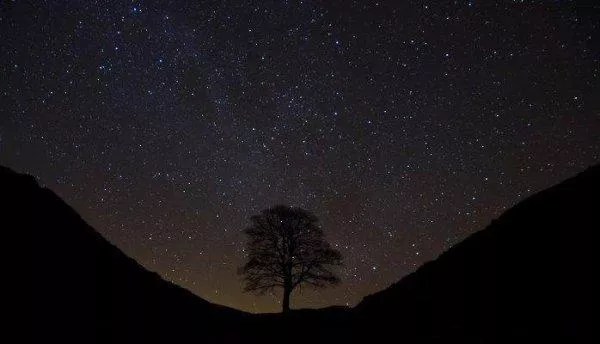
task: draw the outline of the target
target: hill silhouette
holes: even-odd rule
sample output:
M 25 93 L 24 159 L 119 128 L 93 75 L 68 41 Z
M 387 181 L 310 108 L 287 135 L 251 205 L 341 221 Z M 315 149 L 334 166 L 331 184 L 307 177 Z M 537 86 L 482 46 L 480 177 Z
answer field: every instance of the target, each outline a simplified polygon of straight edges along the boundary
M 147 342 L 257 343 L 406 342 L 498 342 L 561 339 L 571 342 L 582 341 L 592 333 L 592 314 L 596 291 L 593 232 L 600 229 L 600 164 L 566 181 L 530 197 L 509 210 L 489 225 L 385 290 L 366 297 L 354 308 L 334 307 L 318 310 L 296 310 L 287 315 L 271 314 L 256 315 L 213 304 L 165 280 L 145 269 L 106 240 L 53 192 L 38 185 L 34 178 L 0 166 L 2 228 L 16 236 L 14 244 L 19 250 L 12 280 L 22 300 L 13 315 L 25 328 L 21 342 Z
M 162 279 L 156 274 L 145 269 L 106 240 L 83 220 L 76 212 L 51 191 L 40 187 L 32 176 L 18 174 L 7 168 L 0 166 L 0 186 L 3 208 L 2 227 L 17 232 L 17 244 L 20 248 L 22 278 L 18 279 L 22 293 L 26 296 L 26 309 L 21 310 L 26 329 L 24 333 L 29 338 L 23 342 L 75 342 L 84 343 L 139 342 L 162 343 L 186 339 L 193 339 L 208 342 L 227 339 L 230 326 L 241 326 L 250 314 L 210 303 L 175 285 Z
M 561 339 L 570 342 L 582 341 L 593 333 L 592 314 L 596 313 L 592 303 L 598 290 L 595 273 L 598 269 L 593 257 L 597 256 L 597 242 L 593 239 L 600 228 L 600 165 L 595 165 L 577 176 L 528 198 L 507 211 L 485 229 L 474 234 L 387 289 L 364 298 L 354 309 L 362 326 L 362 337 L 391 336 L 410 342 L 494 342 L 503 343 L 528 340 L 532 342 Z

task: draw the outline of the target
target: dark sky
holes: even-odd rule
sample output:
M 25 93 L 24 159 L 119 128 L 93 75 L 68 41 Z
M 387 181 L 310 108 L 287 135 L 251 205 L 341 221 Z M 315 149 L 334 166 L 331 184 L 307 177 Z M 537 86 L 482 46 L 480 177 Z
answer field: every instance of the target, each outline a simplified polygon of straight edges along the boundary
M 277 203 L 304 207 L 317 215 L 329 241 L 345 255 L 341 287 L 319 291 L 305 289 L 292 295 L 293 308 L 357 303 L 365 295 L 382 289 L 485 225 L 520 200 L 600 161 L 600 8 L 574 2 L 535 1 L 170 1 L 2 1 L 0 17 L 0 164 L 34 175 L 68 202 L 103 235 L 148 268 L 212 301 L 251 311 L 279 311 L 278 297 L 245 295 L 237 271 L 244 258 L 244 230 L 250 216 Z

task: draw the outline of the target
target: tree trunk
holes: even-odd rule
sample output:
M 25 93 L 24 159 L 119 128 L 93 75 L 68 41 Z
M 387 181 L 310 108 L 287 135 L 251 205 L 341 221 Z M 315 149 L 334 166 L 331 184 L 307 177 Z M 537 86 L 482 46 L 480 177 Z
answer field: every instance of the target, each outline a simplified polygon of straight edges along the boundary
M 290 301 L 291 287 L 287 286 L 284 286 L 283 295 L 282 312 L 284 313 L 289 312 L 290 308 L 289 305 Z
M 292 289 L 292 267 L 291 262 L 286 264 L 285 263 L 283 274 L 284 283 L 283 284 L 283 292 L 282 313 L 289 312 L 290 308 L 289 303 L 290 305 L 290 296 Z

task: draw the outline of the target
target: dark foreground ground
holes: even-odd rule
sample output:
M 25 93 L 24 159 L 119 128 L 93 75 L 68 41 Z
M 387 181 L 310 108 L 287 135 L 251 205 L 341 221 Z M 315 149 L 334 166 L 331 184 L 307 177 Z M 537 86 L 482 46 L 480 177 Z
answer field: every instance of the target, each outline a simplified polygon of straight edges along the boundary
M 12 300 L 4 310 L 18 328 L 19 342 L 86 343 L 341 343 L 398 342 L 489 343 L 561 341 L 572 343 L 593 337 L 592 311 L 598 285 L 596 281 L 598 252 L 594 234 L 600 230 L 600 164 L 562 183 L 530 197 L 509 210 L 489 225 L 385 290 L 366 297 L 354 308 L 334 307 L 317 310 L 298 310 L 286 315 L 273 314 L 255 315 L 210 303 L 146 270 L 106 240 L 82 220 L 78 214 L 50 190 L 41 188 L 33 178 L 0 166 L 1 225 L 5 236 L 5 246 L 13 246 L 18 253 L 10 261 L 8 298 Z

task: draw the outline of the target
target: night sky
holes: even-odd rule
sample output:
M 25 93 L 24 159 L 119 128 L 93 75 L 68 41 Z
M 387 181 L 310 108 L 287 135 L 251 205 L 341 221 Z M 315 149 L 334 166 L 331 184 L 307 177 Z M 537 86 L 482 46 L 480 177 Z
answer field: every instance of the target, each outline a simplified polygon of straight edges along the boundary
M 278 203 L 304 207 L 317 215 L 328 239 L 346 258 L 339 272 L 344 284 L 331 289 L 294 291 L 291 307 L 320 307 L 335 304 L 355 305 L 363 296 L 383 289 L 490 222 L 515 203 L 600 161 L 600 8 L 573 2 L 543 1 L 301 1 L 2 1 L 0 16 L 0 164 L 38 177 L 41 183 L 56 192 L 104 236 L 149 269 L 211 301 L 254 312 L 279 311 L 279 296 L 243 294 L 238 267 L 243 265 L 245 237 L 241 231 L 250 224 L 248 217 Z

